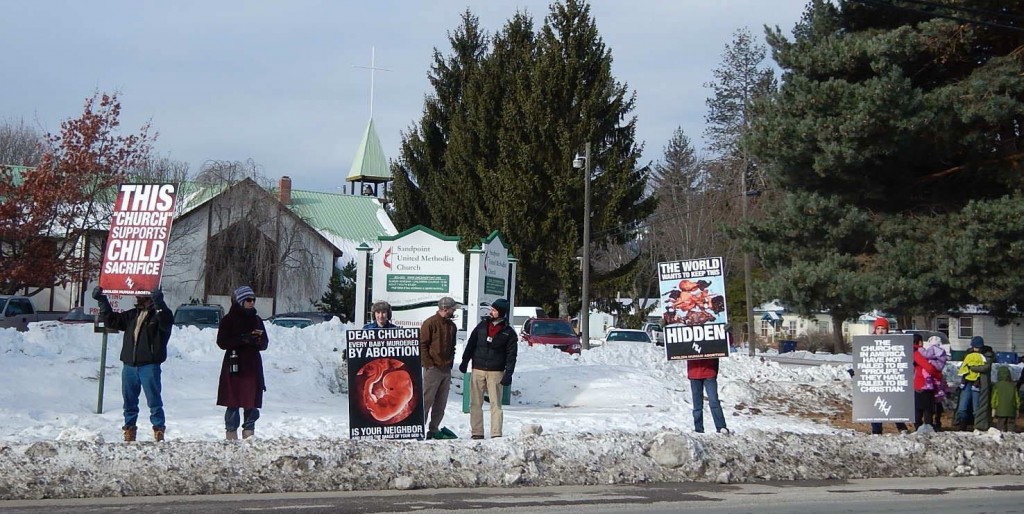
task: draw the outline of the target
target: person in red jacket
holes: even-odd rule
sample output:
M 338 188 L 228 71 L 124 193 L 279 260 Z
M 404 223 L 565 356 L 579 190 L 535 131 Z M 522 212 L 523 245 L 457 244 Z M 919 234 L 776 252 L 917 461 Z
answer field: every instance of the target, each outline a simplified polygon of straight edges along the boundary
M 710 358 L 708 359 L 693 359 L 687 360 L 687 374 L 690 384 L 692 399 L 694 429 L 698 433 L 704 433 L 703 412 L 704 391 L 706 391 L 712 416 L 717 432 L 726 434 L 731 433 L 727 427 L 723 410 L 718 396 L 717 379 L 719 367 L 719 358 Z
M 914 334 L 914 352 L 913 356 L 914 368 L 915 414 L 915 427 L 917 431 L 924 425 L 929 425 L 934 429 L 936 424 L 935 419 L 936 415 L 935 410 L 937 389 L 936 385 L 941 384 L 944 379 L 942 368 L 938 367 L 930 360 L 926 356 L 924 352 L 923 339 L 919 334 Z

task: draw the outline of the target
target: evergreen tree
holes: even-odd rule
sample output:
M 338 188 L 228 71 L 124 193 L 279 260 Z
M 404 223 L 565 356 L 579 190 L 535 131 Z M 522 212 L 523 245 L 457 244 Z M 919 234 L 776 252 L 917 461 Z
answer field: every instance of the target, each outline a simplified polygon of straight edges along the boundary
M 335 268 L 329 281 L 328 289 L 320 299 L 315 304 L 316 308 L 323 312 L 342 315 L 343 320 L 354 320 L 356 285 L 356 266 L 355 261 L 350 261 L 340 270 Z
M 405 134 L 401 162 L 395 167 L 396 226 L 422 222 L 441 232 L 460 235 L 468 243 L 497 228 L 506 236 L 520 262 L 520 298 L 550 306 L 578 287 L 579 264 L 576 258 L 582 245 L 583 174 L 571 166 L 573 158 L 587 140 L 593 144 L 592 230 L 597 249 L 632 239 L 639 223 L 652 211 L 654 201 L 644 197 L 648 170 L 636 166 L 641 151 L 635 142 L 634 97 L 611 76 L 611 58 L 583 1 L 571 0 L 553 4 L 541 30 L 535 34 L 530 16 L 519 12 L 491 39 L 482 34 L 473 15 L 467 12 L 460 27 L 450 39 L 453 55 L 444 59 L 437 52 L 431 76 L 435 94 L 429 97 L 418 129 Z M 622 270 L 600 270 L 613 277 Z M 595 272 L 596 282 L 605 274 Z
M 1014 11 L 1010 2 L 952 1 L 942 10 L 905 9 L 879 3 L 831 3 L 813 0 L 789 42 L 776 28 L 767 35 L 775 57 L 784 72 L 781 91 L 754 106 L 756 115 L 746 145 L 757 155 L 775 185 L 795 195 L 773 209 L 775 230 L 749 230 L 751 248 L 757 249 L 775 287 L 788 275 L 790 293 L 782 301 L 811 304 L 851 316 L 850 305 L 918 312 L 975 303 L 1000 311 L 1001 306 L 1021 305 L 1015 270 L 1019 263 L 1010 240 L 1016 233 L 1006 222 L 1020 198 L 1024 110 L 1024 60 L 1018 49 L 1024 45 L 1024 32 L 970 21 L 984 12 L 997 17 Z M 845 212 L 862 214 L 858 222 L 875 228 L 871 238 L 849 238 L 849 228 L 820 215 L 821 211 L 835 217 Z M 814 287 L 821 275 L 846 276 L 827 288 Z M 807 216 L 824 224 L 818 231 L 805 226 Z M 798 209 L 792 203 L 807 201 L 818 210 Z M 797 272 L 805 268 L 817 269 L 816 276 Z M 957 10 L 959 19 L 949 19 L 949 9 Z M 827 198 L 830 207 L 815 199 Z
M 457 199 L 462 196 L 458 173 L 453 175 L 447 161 L 447 149 L 452 133 L 452 119 L 462 108 L 461 104 L 466 86 L 473 78 L 488 47 L 488 36 L 480 30 L 478 18 L 468 10 L 463 13 L 461 25 L 448 36 L 453 52 L 446 56 L 434 49 L 434 62 L 428 75 L 433 91 L 425 99 L 423 116 L 416 125 L 403 134 L 399 161 L 392 163 L 394 206 L 391 213 L 397 228 L 401 230 L 420 224 L 442 232 L 450 231 L 458 224 L 460 213 Z

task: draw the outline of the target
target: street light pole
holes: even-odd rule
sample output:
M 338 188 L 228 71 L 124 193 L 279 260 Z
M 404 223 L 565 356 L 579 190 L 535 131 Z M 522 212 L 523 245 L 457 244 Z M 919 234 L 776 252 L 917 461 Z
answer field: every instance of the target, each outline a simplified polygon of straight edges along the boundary
M 745 297 L 747 320 L 747 333 L 748 355 L 752 357 L 756 356 L 755 331 L 755 321 L 753 315 L 752 292 L 752 261 L 748 250 L 743 250 L 743 264 Z M 748 201 L 750 196 L 746 182 L 747 171 L 746 166 L 746 160 L 744 160 L 744 168 L 741 174 L 741 187 L 743 192 L 741 217 L 743 222 L 747 222 Z
M 573 168 L 584 170 L 584 192 L 583 245 L 581 261 L 582 273 L 582 286 L 580 323 L 581 345 L 583 349 L 589 349 L 590 345 L 589 322 L 589 312 L 590 308 L 589 291 L 590 282 L 589 278 L 590 268 L 590 260 L 589 256 L 591 204 L 590 196 L 591 174 L 591 145 L 589 141 L 585 145 L 585 156 L 577 155 L 573 160 Z

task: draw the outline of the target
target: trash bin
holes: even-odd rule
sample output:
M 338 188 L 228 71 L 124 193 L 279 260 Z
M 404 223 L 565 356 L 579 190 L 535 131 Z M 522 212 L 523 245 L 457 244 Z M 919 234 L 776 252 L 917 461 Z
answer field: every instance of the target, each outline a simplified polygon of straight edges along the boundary
M 797 347 L 797 341 L 791 340 L 780 340 L 779 345 L 779 354 L 784 353 L 795 352 Z
M 472 376 L 472 371 L 463 374 L 462 390 L 463 392 L 462 413 L 468 413 L 470 409 L 471 397 L 471 389 L 470 385 Z M 511 386 L 502 386 L 502 392 L 501 405 L 510 405 L 511 393 Z M 489 400 L 489 398 L 485 398 L 485 402 Z

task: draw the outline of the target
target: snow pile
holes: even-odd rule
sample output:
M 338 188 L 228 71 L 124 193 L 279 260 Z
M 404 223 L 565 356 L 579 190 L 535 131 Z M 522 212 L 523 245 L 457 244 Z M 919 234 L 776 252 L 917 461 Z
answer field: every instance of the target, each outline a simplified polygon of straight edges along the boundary
M 768 480 L 1024 473 L 1024 436 L 996 432 L 870 436 L 791 415 L 794 410 L 825 411 L 837 402 L 850 402 L 850 385 L 845 363 L 789 367 L 759 357 L 735 356 L 722 362 L 720 390 L 732 435 L 692 434 L 690 395 L 683 364 L 667 362 L 659 348 L 629 344 L 600 346 L 576 358 L 546 347 L 522 348 L 512 388 L 512 404 L 505 409 L 504 439 L 469 440 L 468 415 L 462 414 L 461 382 L 455 381 L 444 424 L 464 438 L 446 441 L 348 441 L 348 421 L 342 355 L 346 325 L 334 322 L 303 329 L 268 328 L 271 346 L 264 356 L 268 388 L 255 439 L 223 442 L 223 409 L 214 405 L 222 352 L 215 346 L 215 329 L 176 328 L 163 374 L 164 399 L 168 422 L 167 442 L 152 443 L 144 413 L 140 420 L 139 443 L 121 443 L 119 336 L 109 338 L 102 414 L 96 414 L 101 340 L 90 325 L 36 324 L 28 333 L 0 330 L 0 371 L 6 386 L 0 394 L 0 499 L 447 487 L 508 486 L 689 481 L 742 482 Z

